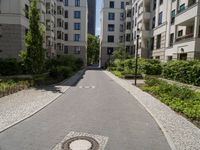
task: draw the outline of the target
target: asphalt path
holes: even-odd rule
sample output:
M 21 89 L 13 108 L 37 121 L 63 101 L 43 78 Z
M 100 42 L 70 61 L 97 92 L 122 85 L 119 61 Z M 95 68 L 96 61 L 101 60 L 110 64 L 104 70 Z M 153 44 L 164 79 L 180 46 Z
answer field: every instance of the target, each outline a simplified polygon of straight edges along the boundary
M 64 138 L 70 131 L 81 132 L 108 137 L 108 142 L 105 149 L 108 150 L 171 150 L 164 135 L 155 121 L 151 116 L 136 99 L 127 92 L 110 78 L 101 70 L 88 70 L 80 81 L 76 85 L 71 87 L 68 91 L 51 104 L 33 116 L 7 130 L 0 134 L 0 150 L 50 150 Z

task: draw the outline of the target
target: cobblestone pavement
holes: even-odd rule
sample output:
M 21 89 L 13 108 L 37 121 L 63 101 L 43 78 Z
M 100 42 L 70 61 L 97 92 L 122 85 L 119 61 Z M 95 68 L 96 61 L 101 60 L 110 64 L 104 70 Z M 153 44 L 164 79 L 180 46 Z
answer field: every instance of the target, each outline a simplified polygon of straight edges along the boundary
M 109 72 L 106 71 L 104 72 L 125 89 L 139 101 L 154 118 L 157 122 L 161 128 L 165 135 L 168 140 L 169 144 L 170 144 L 172 149 L 177 150 L 200 150 L 200 129 L 198 128 L 186 119 L 172 110 L 167 106 L 160 102 L 160 101 L 153 97 L 149 94 L 142 91 L 138 88 L 134 86 L 133 87 L 133 82 L 130 80 L 126 80 L 118 78 Z
M 84 71 L 81 71 L 68 80 L 64 81 L 63 83 L 42 88 L 33 88 L 26 90 L 21 91 L 2 98 L 0 98 L 0 132 L 1 132 L 10 127 L 21 121 L 34 114 L 49 104 L 69 89 L 70 85 L 77 81 L 83 72 Z

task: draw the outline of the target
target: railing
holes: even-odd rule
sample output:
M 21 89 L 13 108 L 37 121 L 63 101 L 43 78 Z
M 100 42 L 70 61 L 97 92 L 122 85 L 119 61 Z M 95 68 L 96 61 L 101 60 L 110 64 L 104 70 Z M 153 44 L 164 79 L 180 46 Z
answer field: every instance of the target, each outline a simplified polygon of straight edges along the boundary
M 181 13 L 185 11 L 197 3 L 197 1 L 195 0 L 191 0 L 188 5 L 189 6 L 187 6 L 183 9 L 179 9 L 177 12 L 177 14 Z
M 194 34 L 192 33 L 186 35 L 185 36 L 179 37 L 176 39 L 176 43 L 177 42 L 188 39 L 193 38 Z

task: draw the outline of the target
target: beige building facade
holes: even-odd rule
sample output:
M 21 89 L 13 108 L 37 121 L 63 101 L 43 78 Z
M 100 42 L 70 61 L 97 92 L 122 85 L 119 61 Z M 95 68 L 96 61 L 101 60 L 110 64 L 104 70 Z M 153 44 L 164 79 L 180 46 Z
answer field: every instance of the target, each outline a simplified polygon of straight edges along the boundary
M 87 0 L 38 0 L 38 8 L 40 12 L 40 21 L 45 30 L 44 37 L 44 46 L 47 50 L 47 57 L 51 58 L 56 56 L 63 55 L 73 55 L 84 60 L 85 64 L 87 59 L 87 30 L 88 18 L 87 20 L 88 13 Z M 20 51 L 25 48 L 25 44 L 24 40 L 26 31 L 28 33 L 29 23 L 28 15 L 29 5 L 29 0 L 0 0 L 0 57 L 6 58 L 9 57 L 18 57 Z
M 168 0 L 170 1 L 162 0 L 131 0 L 127 1 L 123 0 L 110 0 L 106 2 L 108 3 L 112 2 L 116 3 L 120 3 L 125 2 L 126 4 L 125 8 L 124 31 L 121 35 L 125 34 L 124 35 L 124 43 L 128 54 L 136 56 L 135 52 L 137 47 L 137 35 L 139 35 L 138 53 L 139 57 L 148 58 L 158 59 L 162 61 L 167 61 L 177 59 L 189 60 L 194 59 L 199 59 L 200 57 L 199 41 L 200 37 L 199 24 L 200 8 L 199 0 Z M 103 5 L 102 10 L 102 16 L 101 37 L 101 41 L 106 41 L 106 37 L 108 33 L 105 33 L 105 29 L 107 26 L 106 14 L 113 9 Z M 108 58 L 105 53 L 101 53 L 101 60 L 105 60 L 103 62 L 107 62 Z M 118 26 L 124 23 L 119 19 L 115 21 L 115 26 Z M 105 45 L 101 44 L 101 51 L 103 51 Z M 118 42 L 114 43 L 113 44 L 115 48 L 118 44 Z M 106 64 L 102 63 L 101 66 Z

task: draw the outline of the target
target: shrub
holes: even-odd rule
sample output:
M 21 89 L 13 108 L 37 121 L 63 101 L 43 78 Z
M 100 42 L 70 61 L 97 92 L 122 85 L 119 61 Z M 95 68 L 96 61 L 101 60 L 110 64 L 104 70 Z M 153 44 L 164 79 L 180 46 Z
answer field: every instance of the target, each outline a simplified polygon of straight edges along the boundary
M 193 91 L 185 87 L 181 87 L 176 85 L 169 84 L 166 82 L 155 78 L 149 77 L 147 77 L 145 83 L 146 83 L 144 87 L 142 87 L 144 91 L 148 92 L 152 94 L 158 98 L 164 103 L 170 107 L 174 110 L 178 112 L 182 113 L 190 119 L 200 121 L 200 93 L 196 92 Z
M 162 71 L 162 67 L 160 62 L 159 60 L 151 59 L 147 59 L 149 60 L 145 60 L 142 64 L 141 62 L 141 68 L 143 73 L 149 75 L 161 75 Z
M 49 73 L 49 76 L 53 78 L 66 78 L 70 76 L 73 72 L 73 69 L 70 67 L 63 66 L 59 66 L 59 67 L 52 68 Z
M 20 74 L 21 72 L 19 63 L 16 59 L 12 58 L 7 58 L 5 59 L 0 59 L 0 75 L 6 76 L 7 75 L 13 75 Z
M 168 62 L 163 65 L 163 70 L 162 74 L 164 78 L 170 79 L 184 83 L 198 85 L 200 85 L 200 61 L 170 61 L 172 62 Z

